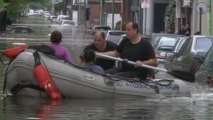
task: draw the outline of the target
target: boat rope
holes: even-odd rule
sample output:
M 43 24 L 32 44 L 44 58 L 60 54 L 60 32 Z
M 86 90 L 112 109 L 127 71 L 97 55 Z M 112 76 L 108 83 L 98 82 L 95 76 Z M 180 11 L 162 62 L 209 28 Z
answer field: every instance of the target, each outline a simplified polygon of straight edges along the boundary
M 40 64 L 41 64 L 41 60 L 40 62 L 41 59 L 39 53 L 37 51 L 33 53 L 34 59 L 35 67 Z M 45 65 L 45 67 L 46 67 L 46 66 Z
M 14 68 L 9 71 L 8 72 L 9 68 L 9 67 L 13 60 L 12 59 L 9 61 L 10 62 L 5 64 L 3 61 L 2 56 L 3 58 L 3 54 L 1 51 L 0 59 L 0 63 L 1 61 L 2 65 L 7 65 L 4 73 L 0 75 L 3 76 L 4 76 L 4 81 L 3 85 L 4 83 L 3 87 L 3 91 L 2 89 L 4 95 L 5 93 L 6 88 L 7 84 L 7 76 L 9 72 L 10 74 L 11 70 L 12 72 Z
M 3 54 L 1 53 L 0 57 L 0 61 L 2 65 L 9 65 L 6 63 L 4 63 L 3 58 L 2 60 Z
M 104 76 L 109 78 L 114 81 L 119 81 L 123 80 L 134 83 L 134 82 L 149 83 L 155 83 L 161 86 L 166 86 L 164 87 L 169 86 L 173 83 L 171 82 L 174 82 L 174 80 L 172 80 L 162 79 L 158 81 L 155 81 L 149 80 L 143 81 L 138 79 L 130 78 L 123 77 L 115 75 L 109 74 L 104 74 Z M 167 84 L 163 84 L 160 82 L 169 82 Z
M 7 75 L 9 72 L 8 73 L 9 66 L 9 64 L 6 68 L 4 75 L 5 75 L 4 80 L 3 91 L 3 95 L 5 93 L 7 82 Z
M 151 88 L 152 88 L 157 92 L 155 93 L 159 93 L 159 91 L 160 91 L 158 86 L 165 86 L 165 87 L 169 86 L 174 82 L 173 80 L 169 80 L 163 79 L 158 81 L 154 81 L 150 80 L 142 81 L 138 79 L 128 78 L 123 77 L 109 74 L 104 74 L 104 76 L 109 78 L 110 80 L 117 81 L 125 80 L 125 81 L 133 83 L 141 83 L 150 87 Z M 167 84 L 163 84 L 160 82 L 168 82 Z
M 37 90 L 45 92 L 44 91 L 44 90 L 38 86 L 34 85 L 30 84 L 32 85 L 24 85 L 19 84 L 15 85 L 11 90 L 11 93 L 15 95 L 21 90 L 25 88 L 31 88 Z

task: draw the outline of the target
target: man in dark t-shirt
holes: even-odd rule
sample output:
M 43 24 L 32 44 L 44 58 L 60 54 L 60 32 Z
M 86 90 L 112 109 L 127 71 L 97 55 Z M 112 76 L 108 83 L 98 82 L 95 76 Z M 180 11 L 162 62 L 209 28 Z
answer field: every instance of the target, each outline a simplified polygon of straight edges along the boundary
M 157 63 L 154 51 L 149 41 L 143 39 L 141 35 L 139 35 L 138 31 L 138 27 L 137 23 L 131 22 L 126 25 L 127 38 L 123 40 L 117 48 L 116 50 L 108 52 L 103 53 L 103 54 L 116 57 L 120 57 L 123 59 L 128 59 L 128 60 L 136 62 L 136 64 L 135 66 L 125 63 L 122 64 L 122 68 L 118 71 L 120 72 L 124 72 L 124 74 L 119 74 L 119 75 L 131 77 L 138 77 L 142 79 L 146 79 L 147 78 L 150 71 L 150 70 L 141 67 L 142 64 L 146 64 L 148 65 L 155 66 Z
M 106 41 L 105 38 L 105 34 L 103 32 L 99 31 L 100 32 L 96 32 L 96 34 L 94 36 L 94 42 L 91 44 L 87 46 L 86 47 L 84 50 L 84 51 L 89 50 L 93 50 L 99 52 L 106 52 L 115 50 L 117 47 L 117 45 L 109 41 Z M 113 60 L 109 60 L 101 58 L 97 58 L 95 62 L 95 64 L 100 66 L 105 70 L 107 70 L 113 67 L 114 67 L 115 63 L 115 61 Z

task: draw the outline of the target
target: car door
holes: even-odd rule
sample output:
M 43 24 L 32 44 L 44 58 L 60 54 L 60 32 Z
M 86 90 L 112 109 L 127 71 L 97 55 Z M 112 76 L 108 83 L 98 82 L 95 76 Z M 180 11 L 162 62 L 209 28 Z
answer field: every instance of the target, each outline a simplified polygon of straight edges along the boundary
M 188 38 L 181 49 L 180 49 L 179 53 L 178 53 L 173 61 L 171 67 L 172 65 L 171 70 L 173 71 L 182 72 L 180 73 L 185 72 L 191 71 L 188 69 L 190 69 L 191 63 L 190 64 L 191 60 L 191 51 L 193 39 L 192 38 Z
M 207 53 L 211 47 L 213 42 L 212 43 L 212 38 L 208 37 L 195 37 L 195 43 L 192 50 L 194 52 L 193 61 L 192 67 L 191 68 L 193 72 L 194 70 L 194 74 L 196 72 L 200 65 L 200 62 L 204 60 Z

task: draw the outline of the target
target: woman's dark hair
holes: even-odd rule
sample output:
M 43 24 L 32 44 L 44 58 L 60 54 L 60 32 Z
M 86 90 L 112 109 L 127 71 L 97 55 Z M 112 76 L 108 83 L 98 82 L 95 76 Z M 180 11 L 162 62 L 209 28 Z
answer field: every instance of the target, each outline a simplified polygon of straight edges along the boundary
M 53 43 L 60 43 L 62 40 L 62 35 L 60 31 L 53 31 L 51 34 L 50 42 L 51 41 Z
M 95 56 L 96 58 L 95 52 L 92 50 L 88 50 L 84 51 L 84 53 L 83 58 L 86 63 L 90 62 L 94 62 L 95 60 Z

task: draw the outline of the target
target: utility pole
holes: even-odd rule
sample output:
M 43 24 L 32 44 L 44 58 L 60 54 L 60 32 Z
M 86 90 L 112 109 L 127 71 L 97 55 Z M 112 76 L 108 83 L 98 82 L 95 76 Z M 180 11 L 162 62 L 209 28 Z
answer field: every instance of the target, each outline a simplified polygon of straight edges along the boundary
M 70 0 L 70 7 L 71 5 L 70 10 L 70 19 L 73 20 L 73 0 Z
M 82 23 L 81 22 L 81 0 L 78 0 L 78 24 Z
M 114 12 L 115 14 L 114 8 L 115 0 L 112 0 L 112 29 L 114 29 Z
M 63 15 L 66 15 L 67 13 L 67 0 L 63 0 L 63 10 L 62 8 L 63 12 L 62 11 Z
M 123 17 L 124 11 L 123 10 L 124 4 L 124 0 L 121 0 L 121 14 L 120 12 L 121 16 L 121 23 L 120 30 L 124 30 L 122 29 L 123 25 Z
M 208 25 L 208 31 L 210 35 L 213 35 L 212 32 L 212 0 L 210 0 L 208 1 L 209 5 L 208 18 L 209 19 L 208 22 L 209 20 Z
M 100 25 L 104 25 L 104 8 L 105 0 L 100 0 L 100 18 L 99 22 L 100 20 Z
M 84 18 L 85 28 L 87 27 L 87 23 L 86 20 L 87 22 L 86 17 L 86 9 L 87 3 L 86 2 L 88 1 L 84 0 Z
M 199 8 L 200 13 L 199 14 L 199 21 L 200 19 L 199 24 L 199 29 L 200 31 L 198 32 L 202 33 L 202 8 Z

